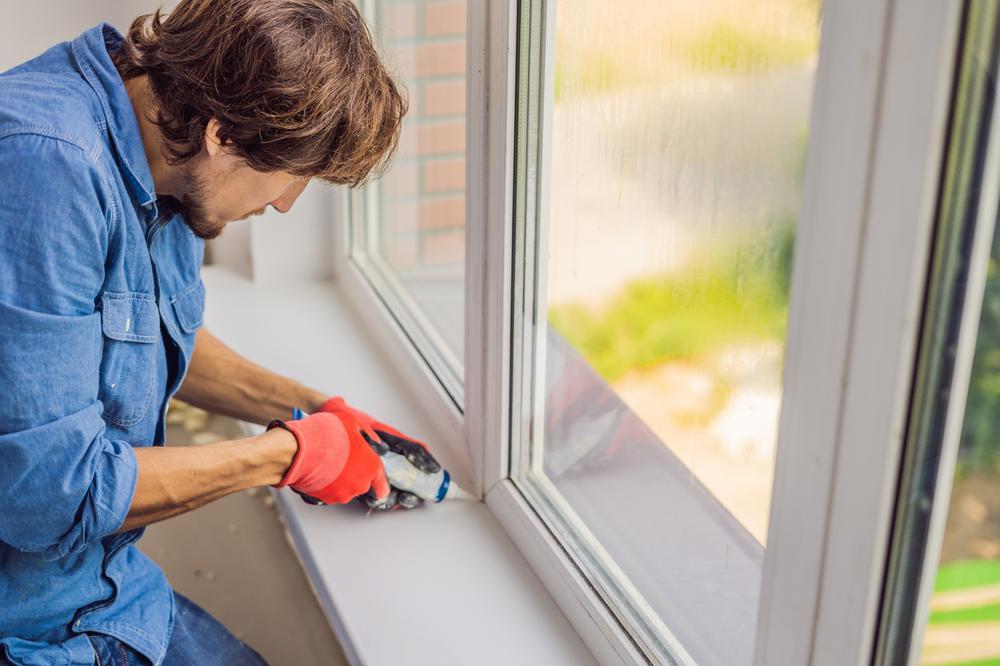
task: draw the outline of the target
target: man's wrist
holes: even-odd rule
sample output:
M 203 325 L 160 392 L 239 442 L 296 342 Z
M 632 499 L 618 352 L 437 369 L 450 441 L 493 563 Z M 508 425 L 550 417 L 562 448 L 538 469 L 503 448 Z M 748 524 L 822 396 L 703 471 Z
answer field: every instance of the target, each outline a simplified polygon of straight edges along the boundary
M 298 450 L 298 445 L 294 435 L 290 432 L 282 428 L 274 428 L 255 437 L 254 448 L 260 453 L 262 458 L 258 468 L 260 473 L 258 485 L 276 485 L 281 481 L 292 462 Z
M 301 402 L 298 406 L 308 413 L 313 413 L 319 410 L 320 406 L 324 404 L 330 397 L 329 395 L 315 391 L 311 389 L 303 389 L 303 393 Z

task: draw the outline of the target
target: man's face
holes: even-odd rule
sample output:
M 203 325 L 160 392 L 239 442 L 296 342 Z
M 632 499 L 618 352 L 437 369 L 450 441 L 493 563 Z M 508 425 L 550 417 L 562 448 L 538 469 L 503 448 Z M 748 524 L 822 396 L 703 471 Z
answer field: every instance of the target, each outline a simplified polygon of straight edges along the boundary
M 264 173 L 253 170 L 241 158 L 225 153 L 211 155 L 204 153 L 182 166 L 183 192 L 179 199 L 180 211 L 192 231 L 200 238 L 211 239 L 219 235 L 227 223 L 240 220 L 263 213 L 269 204 L 283 214 L 289 210 L 308 183 L 308 179 L 282 172 Z

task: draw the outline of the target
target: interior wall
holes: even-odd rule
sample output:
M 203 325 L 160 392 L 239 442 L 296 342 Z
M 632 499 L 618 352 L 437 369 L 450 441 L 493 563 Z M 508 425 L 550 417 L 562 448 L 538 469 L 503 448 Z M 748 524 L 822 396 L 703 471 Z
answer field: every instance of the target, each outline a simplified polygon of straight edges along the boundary
M 282 215 L 272 210 L 251 221 L 235 223 L 218 239 L 209 243 L 208 254 L 212 261 L 258 281 L 292 281 L 331 277 L 333 266 L 332 208 L 329 188 L 313 182 L 288 214 Z M 0 19 L 0 73 L 39 54 L 56 43 L 73 38 L 85 30 L 104 21 L 124 31 L 135 17 L 160 7 L 167 11 L 177 4 L 177 0 L 158 2 L 151 0 L 34 0 L 30 2 L 5 2 Z
M 74 37 L 85 30 L 101 22 L 107 22 L 121 30 L 125 30 L 135 16 L 152 11 L 159 6 L 169 10 L 177 1 L 156 2 L 149 0 L 75 0 L 71 2 L 64 0 L 34 0 L 30 2 L 7 2 L 3 8 L 0 24 L 0 72 L 7 69 L 42 52 L 54 44 Z

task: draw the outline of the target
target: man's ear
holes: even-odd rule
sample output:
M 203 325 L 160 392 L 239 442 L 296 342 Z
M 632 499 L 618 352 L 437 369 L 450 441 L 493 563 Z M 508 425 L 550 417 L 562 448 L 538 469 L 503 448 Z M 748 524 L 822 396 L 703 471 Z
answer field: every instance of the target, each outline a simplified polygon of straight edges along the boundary
M 214 119 L 210 119 L 207 124 L 205 132 L 205 147 L 208 153 L 209 157 L 213 158 L 222 156 L 226 152 L 219 135 L 220 129 L 219 123 Z

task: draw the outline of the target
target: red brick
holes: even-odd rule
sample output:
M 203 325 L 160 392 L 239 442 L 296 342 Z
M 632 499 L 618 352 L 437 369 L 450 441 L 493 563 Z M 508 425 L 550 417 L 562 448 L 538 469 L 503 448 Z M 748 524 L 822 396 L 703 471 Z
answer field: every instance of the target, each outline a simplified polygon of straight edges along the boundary
M 466 89 L 464 80 L 451 82 L 428 83 L 424 85 L 421 97 L 423 102 L 422 109 L 423 114 L 429 116 L 456 114 L 464 114 L 466 107 Z
M 462 263 L 465 256 L 465 237 L 464 230 L 455 230 L 450 232 L 430 234 L 424 234 L 421 238 L 421 258 L 423 263 L 436 265 Z
M 385 235 L 382 240 L 382 256 L 393 268 L 400 269 L 414 268 L 418 263 L 418 236 L 411 234 L 398 234 Z
M 379 3 L 380 10 L 376 29 L 379 35 L 388 39 L 403 37 L 414 37 L 417 33 L 417 8 L 414 4 L 406 3 L 401 4 L 387 3 Z
M 465 151 L 465 125 L 463 120 L 454 122 L 427 124 L 421 124 L 417 126 L 416 148 L 419 155 L 434 155 L 461 152 Z
M 464 189 L 465 183 L 465 159 L 450 159 L 441 161 L 426 162 L 423 166 L 423 191 L 432 193 L 453 190 Z
M 417 187 L 418 174 L 416 165 L 412 163 L 405 163 L 395 162 L 389 172 L 385 174 L 382 181 L 386 192 L 389 196 L 398 196 L 413 195 L 417 193 L 418 185 Z
M 417 46 L 414 50 L 413 58 L 415 65 L 415 72 L 417 76 L 443 76 L 464 74 L 466 70 L 465 58 L 466 54 L 464 41 L 459 43 L 433 44 L 424 44 Z
M 424 34 L 428 36 L 465 35 L 466 31 L 466 1 L 445 1 L 443 2 L 432 2 L 426 6 L 424 20 Z
M 394 235 L 400 233 L 415 233 L 418 229 L 418 209 L 416 201 L 389 201 L 382 212 L 384 223 L 383 230 L 388 229 L 388 234 L 382 235 Z
M 464 207 L 464 196 L 456 196 L 446 198 L 423 201 L 418 205 L 418 220 L 419 228 L 423 230 L 432 229 L 460 229 L 464 227 L 465 212 Z
M 397 148 L 396 155 L 401 156 L 412 156 L 416 154 L 417 150 L 417 126 L 413 118 L 408 114 L 404 118 Z

